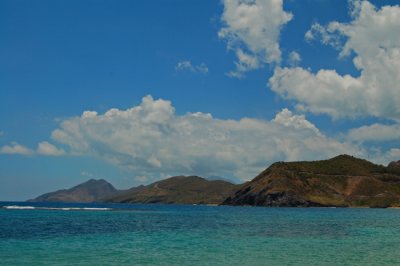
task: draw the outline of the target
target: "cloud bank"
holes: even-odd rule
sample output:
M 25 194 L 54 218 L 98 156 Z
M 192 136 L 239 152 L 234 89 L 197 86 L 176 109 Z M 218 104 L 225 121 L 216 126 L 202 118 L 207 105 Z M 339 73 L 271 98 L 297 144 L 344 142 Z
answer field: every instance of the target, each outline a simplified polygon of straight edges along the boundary
M 327 137 L 320 133 L 318 129 L 302 115 L 296 115 L 287 109 L 281 110 L 272 121 L 268 121 L 246 118 L 238 120 L 226 120 L 216 119 L 209 114 L 199 112 L 182 115 L 176 115 L 171 102 L 161 99 L 155 100 L 150 96 L 145 96 L 139 105 L 126 110 L 112 109 L 103 114 L 92 111 L 85 111 L 81 116 L 65 119 L 51 135 L 54 140 L 69 147 L 71 154 L 94 156 L 131 171 L 142 178 L 146 177 L 157 179 L 161 177 L 179 174 L 195 174 L 205 176 L 234 176 L 244 180 L 252 178 L 271 163 L 280 160 L 286 161 L 324 158 L 343 153 L 356 153 L 358 149 L 347 143 L 343 143 Z

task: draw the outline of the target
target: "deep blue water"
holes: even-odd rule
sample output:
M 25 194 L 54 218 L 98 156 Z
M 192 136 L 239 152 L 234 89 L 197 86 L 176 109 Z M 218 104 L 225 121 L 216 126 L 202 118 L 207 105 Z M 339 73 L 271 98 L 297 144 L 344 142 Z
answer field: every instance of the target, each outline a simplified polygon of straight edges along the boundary
M 0 202 L 0 206 L 26 205 L 33 206 L 38 209 L 10 209 L 0 208 L 0 265 L 393 265 L 400 264 L 400 209 L 290 208 L 258 208 L 246 207 L 171 205 L 103 204 L 66 204 L 20 203 Z M 48 208 L 107 208 L 110 210 L 56 209 Z

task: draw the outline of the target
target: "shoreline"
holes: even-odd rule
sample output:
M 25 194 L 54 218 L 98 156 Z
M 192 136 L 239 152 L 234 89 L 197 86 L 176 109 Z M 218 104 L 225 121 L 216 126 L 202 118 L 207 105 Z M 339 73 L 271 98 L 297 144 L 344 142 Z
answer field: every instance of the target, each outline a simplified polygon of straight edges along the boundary
M 284 209 L 286 208 L 290 209 L 294 208 L 315 209 L 380 209 L 400 209 L 400 206 L 389 206 L 385 207 L 369 206 L 273 206 L 251 205 L 231 205 L 211 203 L 212 204 L 180 203 L 125 203 L 93 202 L 40 202 L 18 201 L 0 201 L 0 209 L 17 210 L 84 210 L 88 211 L 92 210 L 96 211 L 103 210 L 115 210 L 114 208 L 100 207 L 84 207 L 90 205 L 111 205 L 115 204 L 122 205 L 137 205 L 142 206 L 146 205 L 161 206 L 159 205 L 170 206 L 174 205 L 183 206 L 194 206 L 221 207 L 225 206 L 230 207 L 245 207 L 268 208 L 280 208 Z M 43 206 L 46 205 L 69 205 L 67 206 L 62 206 L 58 207 L 54 206 Z

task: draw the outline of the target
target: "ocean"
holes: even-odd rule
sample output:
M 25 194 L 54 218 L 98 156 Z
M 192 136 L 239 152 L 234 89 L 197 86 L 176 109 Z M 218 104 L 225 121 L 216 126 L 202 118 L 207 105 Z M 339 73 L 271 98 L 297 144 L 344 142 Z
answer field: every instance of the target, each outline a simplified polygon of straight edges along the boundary
M 0 265 L 175 265 L 400 265 L 400 209 L 305 208 L 276 208 L 213 206 L 125 204 L 76 204 L 0 202 Z

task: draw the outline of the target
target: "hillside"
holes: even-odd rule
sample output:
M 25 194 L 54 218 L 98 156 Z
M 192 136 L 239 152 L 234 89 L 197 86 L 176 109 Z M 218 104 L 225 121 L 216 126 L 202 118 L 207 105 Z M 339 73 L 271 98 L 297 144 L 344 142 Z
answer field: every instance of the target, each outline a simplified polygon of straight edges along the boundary
M 64 189 L 44 194 L 36 198 L 28 201 L 37 202 L 97 202 L 116 194 L 118 191 L 111 184 L 106 181 L 102 179 L 98 180 L 91 179 L 83 183 L 73 187 L 69 189 Z
M 345 155 L 341 155 L 328 160 L 305 162 L 291 162 L 287 163 L 281 162 L 275 163 L 261 173 L 251 181 L 243 185 L 226 199 L 223 204 L 232 205 L 275 206 L 332 206 L 355 207 L 377 207 L 400 206 L 400 173 L 393 163 L 390 168 L 374 164 L 368 161 Z
M 166 203 L 189 204 L 221 204 L 238 186 L 222 180 L 214 180 L 210 181 L 197 176 L 177 176 L 153 183 L 147 186 L 143 186 L 126 192 L 106 200 L 110 202 L 129 203 Z
M 278 162 L 273 164 L 252 180 L 238 186 L 223 180 L 210 180 L 195 176 L 176 176 L 156 182 L 146 186 L 141 185 L 127 190 L 116 190 L 111 184 L 104 180 L 89 180 L 72 188 L 60 190 L 44 194 L 29 201 L 44 202 L 100 202 L 133 203 L 222 204 L 229 205 L 273 206 L 331 206 L 354 207 L 379 207 L 400 206 L 400 161 L 390 163 L 388 167 L 374 164 L 368 161 L 345 155 L 341 155 L 328 160 L 295 162 Z

